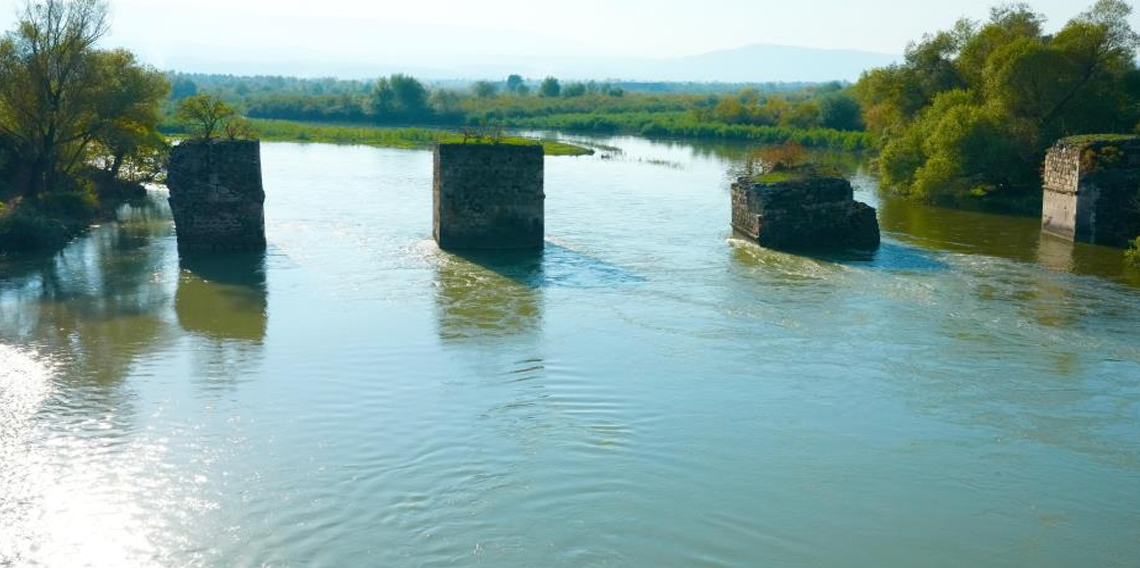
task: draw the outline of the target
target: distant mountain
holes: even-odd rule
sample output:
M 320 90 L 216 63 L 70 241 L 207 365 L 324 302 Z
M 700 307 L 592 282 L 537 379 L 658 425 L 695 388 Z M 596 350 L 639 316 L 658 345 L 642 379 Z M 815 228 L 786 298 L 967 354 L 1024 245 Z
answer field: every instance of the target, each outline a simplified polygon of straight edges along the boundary
M 744 47 L 673 59 L 643 62 L 639 75 L 629 78 L 674 81 L 722 81 L 727 82 L 856 80 L 862 72 L 868 69 L 887 65 L 900 59 L 896 55 L 850 50 L 821 49 L 765 44 L 754 44 Z
M 533 79 L 551 75 L 564 79 L 599 80 L 750 83 L 763 82 L 818 82 L 836 80 L 855 81 L 864 70 L 889 64 L 899 59 L 897 55 L 851 50 L 821 49 L 767 44 L 754 45 L 677 58 L 633 58 L 587 55 L 581 56 L 448 54 L 423 57 L 401 63 L 396 57 L 377 54 L 322 53 L 307 49 L 244 50 L 240 52 L 205 46 L 197 46 L 174 50 L 154 63 L 163 68 L 180 71 L 250 75 L 333 76 L 347 78 L 370 78 L 396 72 L 408 73 L 424 79 L 501 79 L 514 72 Z

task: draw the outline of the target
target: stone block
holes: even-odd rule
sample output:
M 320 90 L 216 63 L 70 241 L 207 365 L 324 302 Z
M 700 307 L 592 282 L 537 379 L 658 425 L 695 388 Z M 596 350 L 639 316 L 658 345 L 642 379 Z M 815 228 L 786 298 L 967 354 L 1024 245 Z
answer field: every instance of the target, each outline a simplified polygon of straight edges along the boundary
M 1067 240 L 1122 247 L 1140 233 L 1140 138 L 1115 136 L 1080 136 L 1061 140 L 1048 152 L 1043 171 L 1042 231 Z
M 540 144 L 528 145 L 475 143 L 441 143 L 436 146 L 434 158 L 433 209 L 433 236 L 442 249 L 535 249 L 544 247 L 544 151 Z
M 880 243 L 880 233 L 875 209 L 853 199 L 853 189 L 846 179 L 835 177 L 812 177 L 767 183 L 757 182 L 750 178 L 742 178 L 732 185 L 732 225 L 736 232 L 768 248 L 781 249 L 815 249 L 832 248 L 875 249 Z
M 180 252 L 257 251 L 265 249 L 264 207 L 265 195 L 262 184 L 259 140 L 184 140 L 172 149 L 167 182 L 170 193 L 169 201 L 175 222 Z

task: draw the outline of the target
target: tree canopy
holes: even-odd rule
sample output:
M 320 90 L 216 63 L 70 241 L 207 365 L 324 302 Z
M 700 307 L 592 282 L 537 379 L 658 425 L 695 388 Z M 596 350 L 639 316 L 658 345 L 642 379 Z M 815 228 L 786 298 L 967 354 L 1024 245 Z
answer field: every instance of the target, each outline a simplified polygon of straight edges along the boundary
M 866 72 L 854 88 L 865 126 L 880 137 L 881 149 L 879 166 L 884 184 L 903 193 L 935 201 L 951 201 L 971 197 L 1031 195 L 1039 187 L 1038 170 L 1048 147 L 1062 136 L 1090 133 L 1119 133 L 1134 130 L 1140 117 L 1140 76 L 1134 59 L 1140 38 L 1126 23 L 1132 7 L 1121 0 L 1100 0 L 1087 11 L 1074 17 L 1055 36 L 1043 33 L 1045 18 L 1023 3 L 994 8 L 987 23 L 960 20 L 952 29 L 928 35 L 907 47 L 904 63 Z
M 24 6 L 15 29 L 0 38 L 0 132 L 9 143 L 10 163 L 22 171 L 7 173 L 32 196 L 64 185 L 80 168 L 102 158 L 113 164 L 116 175 L 123 162 L 163 144 L 156 130 L 159 119 L 159 103 L 170 90 L 163 75 L 138 63 L 133 55 L 123 50 L 109 51 L 96 49 L 97 42 L 108 32 L 107 5 L 97 0 L 49 0 Z
M 540 85 L 539 90 L 540 97 L 558 97 L 561 93 L 561 85 L 557 78 L 553 77 L 546 77 Z

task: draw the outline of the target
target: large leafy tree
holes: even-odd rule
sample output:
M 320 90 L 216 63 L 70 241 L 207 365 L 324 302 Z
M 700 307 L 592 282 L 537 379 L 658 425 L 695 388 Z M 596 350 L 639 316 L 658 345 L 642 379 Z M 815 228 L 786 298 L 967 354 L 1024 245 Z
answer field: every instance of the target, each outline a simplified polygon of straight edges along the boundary
M 391 117 L 402 119 L 414 119 L 425 118 L 430 112 L 428 89 L 419 81 L 413 77 L 402 74 L 394 74 L 388 77 L 383 77 L 378 80 L 373 90 L 370 105 L 373 112 L 378 118 L 383 119 Z
M 20 165 L 25 192 L 31 196 L 64 186 L 80 168 L 90 163 L 100 151 L 120 155 L 120 161 L 155 139 L 159 102 L 169 91 L 164 77 L 152 69 L 139 65 L 132 55 L 123 51 L 101 51 L 94 46 L 108 31 L 106 4 L 98 0 L 46 0 L 25 5 L 16 28 L 0 39 L 0 133 L 10 141 L 13 161 Z
M 553 77 L 546 77 L 541 83 L 539 89 L 539 95 L 543 97 L 558 97 L 561 93 L 561 85 L 557 78 Z
M 865 73 L 854 89 L 867 127 L 881 136 L 882 152 L 879 162 L 883 183 L 901 192 L 932 200 L 955 200 L 970 196 L 1029 194 L 1037 185 L 1037 170 L 1047 148 L 1060 137 L 1074 134 L 1129 131 L 1137 121 L 1140 96 L 1135 56 L 1140 39 L 1126 22 L 1132 8 L 1121 0 L 1099 0 L 1092 8 L 1069 21 L 1055 36 L 1043 34 L 1044 18 L 1022 3 L 992 9 L 990 20 L 983 25 L 962 20 L 952 30 L 926 36 L 922 42 L 909 46 L 905 63 Z
M 113 177 L 119 177 L 125 165 L 132 165 L 137 172 L 144 162 L 149 163 L 164 154 L 167 148 L 166 138 L 157 131 L 161 116 L 160 101 L 168 95 L 170 87 L 164 75 L 152 69 L 139 65 L 134 55 L 124 50 L 97 53 L 97 62 L 102 80 L 97 98 L 96 113 L 103 117 L 100 126 L 92 132 L 92 137 L 104 156 L 108 173 Z

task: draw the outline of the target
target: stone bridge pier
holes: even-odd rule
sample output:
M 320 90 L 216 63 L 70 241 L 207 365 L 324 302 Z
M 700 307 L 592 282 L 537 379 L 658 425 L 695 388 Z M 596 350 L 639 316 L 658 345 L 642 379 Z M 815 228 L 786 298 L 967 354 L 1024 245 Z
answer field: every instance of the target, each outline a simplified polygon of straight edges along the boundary
M 1140 138 L 1123 136 L 1079 136 L 1061 140 L 1048 152 L 1043 171 L 1044 190 L 1042 216 L 1042 228 L 1045 233 L 1068 240 L 1123 247 L 1140 233 Z
M 256 140 L 184 140 L 172 149 L 167 182 L 170 193 L 169 201 L 175 221 L 179 252 L 260 251 L 266 248 L 264 213 L 265 194 L 263 189 L 260 156 L 260 142 Z
M 541 249 L 544 244 L 544 150 L 540 144 L 456 143 L 440 143 L 435 147 L 433 194 L 433 236 L 442 249 Z

